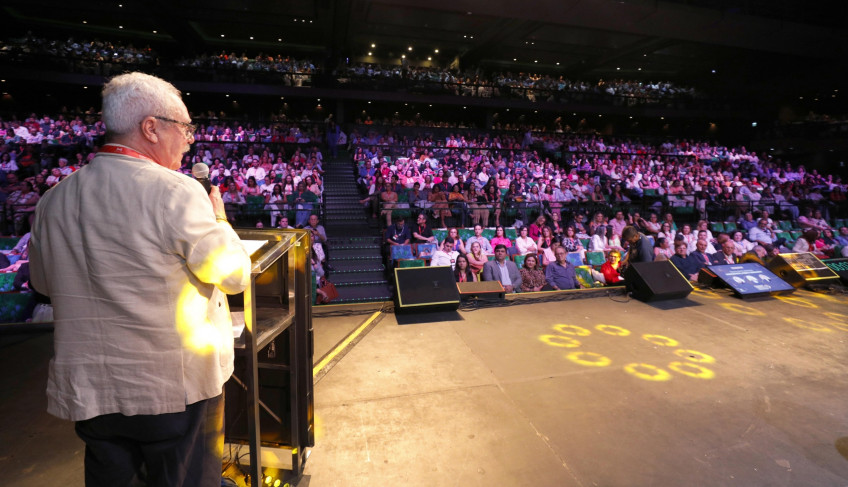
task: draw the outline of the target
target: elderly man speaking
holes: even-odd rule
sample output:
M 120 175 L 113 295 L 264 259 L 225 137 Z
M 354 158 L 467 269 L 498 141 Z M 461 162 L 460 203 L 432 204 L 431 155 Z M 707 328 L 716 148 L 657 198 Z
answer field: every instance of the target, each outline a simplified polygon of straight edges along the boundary
M 90 164 L 60 182 L 39 201 L 31 235 L 31 280 L 35 289 L 51 298 L 55 310 L 54 356 L 50 364 L 47 391 L 49 413 L 75 422 L 76 431 L 86 444 L 85 467 L 86 486 L 118 486 L 142 483 L 151 486 L 220 486 L 223 442 L 223 385 L 233 371 L 233 337 L 226 295 L 243 291 L 249 283 L 250 258 L 227 220 L 217 187 L 208 196 L 202 185 L 176 171 L 193 140 L 194 129 L 178 89 L 163 80 L 139 72 L 116 76 L 104 86 L 102 118 L 107 130 L 105 144 Z

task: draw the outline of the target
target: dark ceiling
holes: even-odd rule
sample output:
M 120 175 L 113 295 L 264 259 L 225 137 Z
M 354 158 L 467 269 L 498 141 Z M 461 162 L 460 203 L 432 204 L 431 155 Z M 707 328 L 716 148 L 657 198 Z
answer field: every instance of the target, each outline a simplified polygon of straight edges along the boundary
M 30 0 L 3 7 L 11 35 L 31 30 L 40 37 L 63 36 L 74 32 L 79 38 L 132 39 L 135 44 L 150 44 L 164 56 L 178 57 L 206 52 L 282 53 L 333 65 L 344 60 L 398 63 L 403 54 L 414 64 L 468 67 L 479 66 L 488 71 L 546 72 L 584 80 L 611 78 L 666 80 L 720 90 L 729 88 L 796 96 L 827 96 L 845 85 L 842 74 L 848 53 L 848 3 L 783 0 L 656 1 L 652 0 L 434 0 L 426 2 L 409 0 L 267 0 L 255 1 L 217 0 L 86 0 L 82 2 Z

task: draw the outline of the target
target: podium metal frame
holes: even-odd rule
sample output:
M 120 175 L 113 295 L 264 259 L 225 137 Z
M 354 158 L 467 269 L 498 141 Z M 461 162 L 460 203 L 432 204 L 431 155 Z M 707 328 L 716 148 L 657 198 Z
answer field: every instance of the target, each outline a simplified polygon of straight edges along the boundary
M 244 370 L 235 370 L 232 378 L 247 392 L 246 417 L 250 464 L 249 473 L 251 487 L 259 487 L 262 481 L 260 407 L 277 422 L 290 421 L 290 436 L 288 444 L 276 443 L 267 446 L 291 449 L 293 478 L 301 478 L 306 459 L 306 448 L 314 446 L 314 409 L 312 367 L 314 348 L 311 309 L 311 240 L 309 232 L 302 230 L 250 229 L 236 229 L 241 240 L 263 240 L 267 242 L 252 256 L 251 283 L 243 293 L 245 328 L 242 338 L 236 341 L 236 354 L 244 354 L 245 364 Z M 266 368 L 289 371 L 290 418 L 282 418 L 259 399 L 259 368 Z M 289 361 L 287 365 L 262 363 L 257 354 L 283 333 L 289 333 Z

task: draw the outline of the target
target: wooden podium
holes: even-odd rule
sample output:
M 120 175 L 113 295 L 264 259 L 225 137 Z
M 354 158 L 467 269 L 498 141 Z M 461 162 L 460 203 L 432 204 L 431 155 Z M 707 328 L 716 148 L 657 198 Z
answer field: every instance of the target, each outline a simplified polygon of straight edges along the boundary
M 250 486 L 259 487 L 263 481 L 262 467 L 263 453 L 262 448 L 291 453 L 291 477 L 300 478 L 305 465 L 307 448 L 314 446 L 314 403 L 312 374 L 313 340 L 311 309 L 311 268 L 310 264 L 311 242 L 309 232 L 302 230 L 235 230 L 243 241 L 252 241 L 261 246 L 252 254 L 251 284 L 242 294 L 229 296 L 230 310 L 236 315 L 243 311 L 245 325 L 243 334 L 235 340 L 235 371 L 225 386 L 225 441 L 230 444 L 246 444 L 249 448 Z M 273 468 L 285 468 L 274 464 Z

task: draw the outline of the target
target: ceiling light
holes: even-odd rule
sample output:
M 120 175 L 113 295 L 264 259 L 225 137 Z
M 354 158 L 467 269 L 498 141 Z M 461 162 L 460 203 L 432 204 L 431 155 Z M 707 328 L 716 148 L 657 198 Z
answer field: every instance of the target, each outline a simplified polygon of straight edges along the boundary
M 473 35 L 468 37 L 471 39 L 475 38 L 474 37 Z
M 620 70 L 621 68 L 620 67 L 616 67 L 616 70 Z
M 254 40 L 254 37 L 252 36 L 250 36 L 250 40 Z
M 437 47 L 435 50 L 434 48 L 434 53 L 438 54 L 439 53 L 439 49 Z
M 412 45 L 411 47 L 410 45 L 408 48 L 408 51 L 412 51 L 413 49 Z
M 404 59 L 407 57 L 404 55 L 401 56 L 403 60 Z
M 560 64 L 560 62 L 557 62 L 556 65 L 559 66 Z
M 87 21 L 85 20 L 82 21 L 83 24 L 87 24 Z
M 226 36 L 223 34 L 221 34 L 220 37 L 223 38 Z
M 282 39 L 280 38 L 278 38 L 278 42 L 282 42 Z
M 375 48 L 376 46 L 375 42 L 374 44 L 373 42 L 371 45 L 371 48 Z
M 432 57 L 428 56 L 427 60 L 430 61 L 432 61 Z
M 534 63 L 538 63 L 538 60 L 534 60 Z
M 152 33 L 157 34 L 158 34 L 158 31 L 157 30 L 153 30 Z
M 368 56 L 372 56 L 372 52 L 369 51 L 367 54 Z
M 121 25 L 118 26 L 119 29 L 123 29 L 123 26 Z
M 516 60 L 517 62 L 517 58 L 513 58 L 514 63 Z

